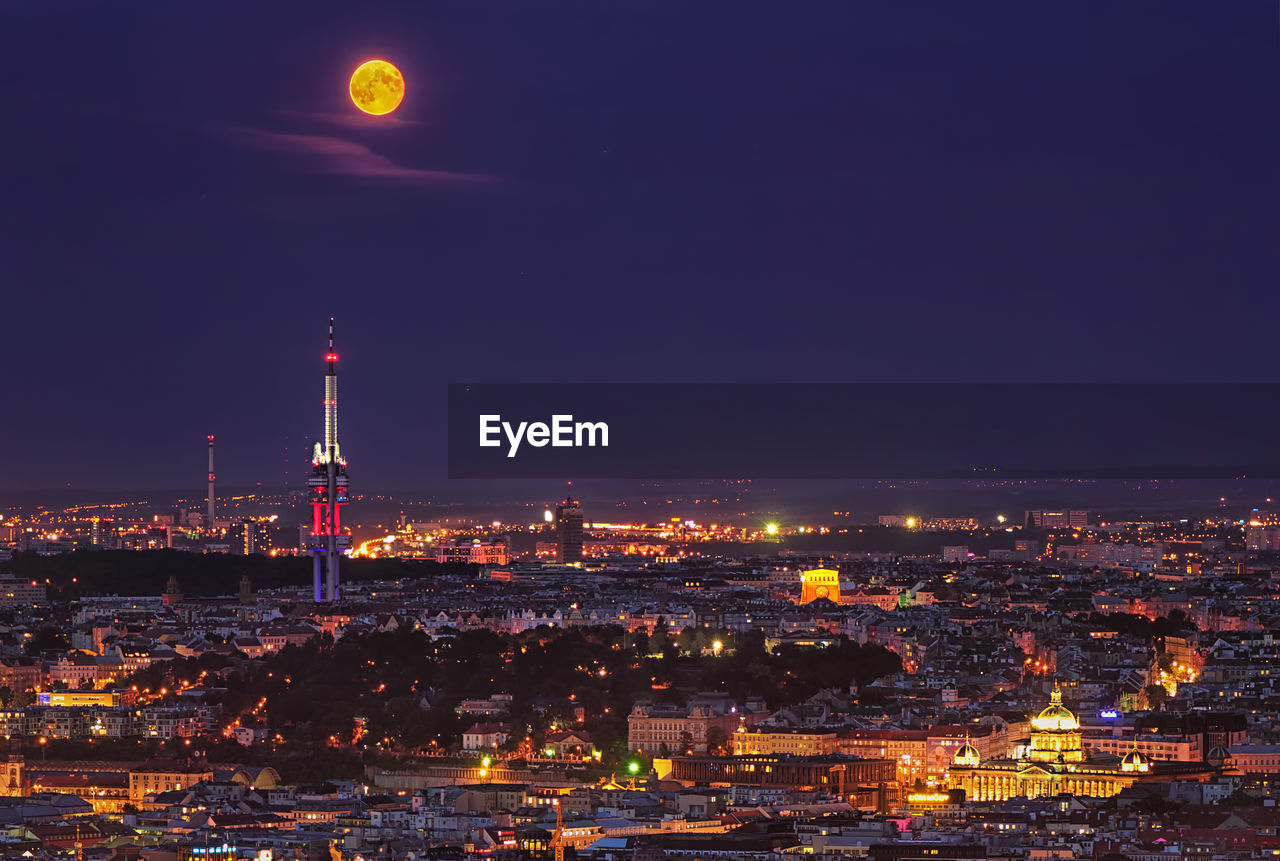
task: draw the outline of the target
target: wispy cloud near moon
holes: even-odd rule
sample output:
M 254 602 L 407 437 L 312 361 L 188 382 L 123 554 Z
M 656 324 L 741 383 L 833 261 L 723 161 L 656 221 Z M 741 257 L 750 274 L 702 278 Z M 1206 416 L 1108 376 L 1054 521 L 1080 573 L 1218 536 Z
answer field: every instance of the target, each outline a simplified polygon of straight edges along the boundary
M 374 117 L 356 111 L 338 112 L 329 112 L 307 111 L 292 109 L 282 109 L 276 112 L 283 117 L 348 128 L 367 129 L 374 127 L 390 127 L 423 126 L 427 124 L 419 120 L 407 119 L 391 114 Z
M 365 145 L 333 136 L 274 132 L 250 127 L 233 126 L 223 129 L 227 136 L 240 145 L 290 156 L 293 167 L 298 171 L 390 181 L 398 184 L 420 186 L 475 186 L 496 184 L 499 178 L 491 175 L 416 168 L 397 164 L 388 157 L 375 152 Z

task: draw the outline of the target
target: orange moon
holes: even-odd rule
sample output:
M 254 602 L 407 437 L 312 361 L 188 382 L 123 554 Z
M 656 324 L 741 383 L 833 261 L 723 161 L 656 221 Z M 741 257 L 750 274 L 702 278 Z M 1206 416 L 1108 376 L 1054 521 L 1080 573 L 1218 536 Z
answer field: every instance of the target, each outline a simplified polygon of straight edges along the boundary
M 373 59 L 363 63 L 354 70 L 351 77 L 349 87 L 350 96 L 356 108 L 365 113 L 377 116 L 389 114 L 401 104 L 405 93 L 405 83 L 403 75 L 397 67 L 388 61 L 380 59 Z

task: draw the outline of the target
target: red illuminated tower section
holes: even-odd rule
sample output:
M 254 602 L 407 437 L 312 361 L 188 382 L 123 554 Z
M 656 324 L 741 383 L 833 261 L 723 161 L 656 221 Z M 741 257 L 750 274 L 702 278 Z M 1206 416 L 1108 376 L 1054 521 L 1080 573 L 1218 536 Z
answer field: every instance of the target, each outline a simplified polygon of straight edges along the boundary
M 337 600 L 339 591 L 339 562 L 342 552 L 350 547 L 350 537 L 342 531 L 341 510 L 348 502 L 348 479 L 346 473 L 346 462 L 342 455 L 338 441 L 337 413 L 337 356 L 334 350 L 334 321 L 331 317 L 329 324 L 329 350 L 326 356 L 327 368 L 325 380 L 323 441 L 315 444 L 312 458 L 313 470 L 308 482 L 312 512 L 311 534 L 307 549 L 313 554 L 313 591 L 316 602 L 332 602 Z

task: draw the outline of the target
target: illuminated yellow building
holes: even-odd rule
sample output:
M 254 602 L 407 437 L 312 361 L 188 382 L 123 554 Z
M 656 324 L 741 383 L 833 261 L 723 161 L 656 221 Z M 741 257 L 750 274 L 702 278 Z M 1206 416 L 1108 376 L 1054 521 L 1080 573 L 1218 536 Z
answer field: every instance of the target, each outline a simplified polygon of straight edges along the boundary
M 1062 691 L 1055 685 L 1048 706 L 1032 719 L 1030 737 L 1015 758 L 980 759 L 976 749 L 967 744 L 956 755 L 950 772 L 951 788 L 965 789 L 967 800 L 980 802 L 1001 801 L 1015 797 L 1035 798 L 1066 793 L 1084 796 L 1110 797 L 1140 780 L 1204 779 L 1216 770 L 1205 763 L 1154 762 L 1134 748 L 1120 762 L 1113 758 L 1093 759 L 1086 756 L 1083 749 L 1079 722 L 1074 714 L 1062 704 Z
M 37 695 L 37 704 L 42 706 L 63 707 L 107 707 L 132 706 L 136 700 L 136 695 L 131 691 L 89 690 L 66 690 L 42 692 Z
M 128 774 L 128 793 L 129 801 L 140 807 L 148 795 L 173 790 L 185 789 L 199 782 L 211 780 L 213 775 L 211 769 L 205 764 L 191 764 L 161 761 L 157 760 L 130 770 Z
M 27 794 L 27 789 L 25 782 L 24 757 L 20 754 L 5 756 L 3 761 L 4 775 L 3 783 L 0 787 L 0 796 L 11 797 L 23 796 Z
M 56 763 L 45 761 L 25 763 L 21 756 L 8 756 L 8 782 L 0 794 L 11 796 L 47 793 L 77 796 L 90 804 L 97 815 L 121 814 L 128 800 L 128 772 L 117 763 L 71 762 Z
M 836 603 L 840 603 L 840 595 L 839 572 L 831 569 L 815 569 L 801 573 L 801 580 L 802 590 L 800 603 L 804 604 L 824 598 Z
M 748 730 L 745 726 L 740 726 L 733 736 L 733 751 L 735 755 L 760 755 L 824 756 L 837 752 L 838 742 L 835 731 L 776 730 L 760 727 Z
M 1056 685 L 1051 695 L 1050 704 L 1031 721 L 1032 731 L 1026 755 L 1027 760 L 1039 763 L 1081 763 L 1084 759 L 1080 725 L 1075 715 L 1063 705 L 1061 689 Z

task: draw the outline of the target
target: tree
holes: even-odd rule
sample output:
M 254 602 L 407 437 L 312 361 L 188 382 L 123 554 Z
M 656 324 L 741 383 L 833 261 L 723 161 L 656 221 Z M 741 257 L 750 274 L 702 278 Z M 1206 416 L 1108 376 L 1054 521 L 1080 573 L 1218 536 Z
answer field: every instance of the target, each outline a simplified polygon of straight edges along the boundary
M 650 652 L 650 639 L 646 631 L 637 631 L 632 638 L 632 646 L 637 657 L 642 658 L 646 658 Z
M 1238 807 L 1260 807 L 1264 806 L 1264 799 L 1246 792 L 1242 789 L 1237 789 L 1223 800 L 1223 806 Z
M 1174 813 L 1182 809 L 1183 804 L 1153 795 L 1133 802 L 1129 807 L 1134 812 L 1157 816 Z
M 58 628 L 47 626 L 42 628 L 26 642 L 25 647 L 29 653 L 37 653 L 48 650 L 59 650 L 64 651 L 70 648 L 70 643 L 64 634 Z
M 654 634 L 649 639 L 650 654 L 661 654 L 665 656 L 669 650 L 671 645 L 667 621 L 664 617 L 660 617 L 657 621 Z
M 619 719 L 610 720 L 606 719 L 601 721 L 593 733 L 594 741 L 602 756 L 602 761 L 609 763 L 619 762 L 625 759 L 629 753 L 626 723 Z

